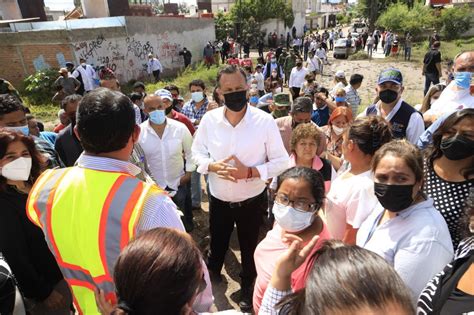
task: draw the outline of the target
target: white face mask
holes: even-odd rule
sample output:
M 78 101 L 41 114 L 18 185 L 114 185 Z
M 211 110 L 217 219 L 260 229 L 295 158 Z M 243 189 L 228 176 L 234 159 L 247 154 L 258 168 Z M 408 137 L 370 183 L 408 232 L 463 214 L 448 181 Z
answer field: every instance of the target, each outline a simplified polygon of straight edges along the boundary
M 281 87 L 279 87 L 275 89 L 275 94 L 278 93 L 282 93 L 283 92 L 283 88 Z
M 203 100 L 204 98 L 204 93 L 201 91 L 197 91 L 199 92 L 195 92 L 191 93 L 191 97 L 193 101 L 198 103 L 199 102 Z
M 336 135 L 340 135 L 344 132 L 344 128 L 341 128 L 334 125 L 332 125 L 332 128 L 333 130 Z
M 433 103 L 434 103 L 439 99 L 431 98 L 430 100 L 430 104 L 433 105 Z
M 32 163 L 31 157 L 26 158 L 24 157 L 20 157 L 11 162 L 4 165 L 1 169 L 1 175 L 6 178 L 10 180 L 21 181 L 25 181 L 29 179 Z
M 251 88 L 253 89 L 257 89 L 257 84 L 251 84 Z
M 315 218 L 314 212 L 309 212 L 298 210 L 294 208 L 289 206 L 285 206 L 275 202 L 273 208 L 273 213 L 275 217 L 276 222 L 280 225 L 281 228 L 288 232 L 298 232 L 303 230 L 309 227 L 313 222 Z

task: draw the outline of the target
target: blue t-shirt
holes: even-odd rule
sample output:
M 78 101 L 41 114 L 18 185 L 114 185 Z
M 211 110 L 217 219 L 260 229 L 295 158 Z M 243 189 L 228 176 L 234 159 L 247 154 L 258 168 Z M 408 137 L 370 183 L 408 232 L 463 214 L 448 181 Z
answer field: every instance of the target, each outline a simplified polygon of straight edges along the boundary
M 329 108 L 326 104 L 326 106 L 320 109 L 318 108 L 315 110 L 314 110 L 311 118 L 313 122 L 317 125 L 321 127 L 326 125 L 328 124 L 329 116 Z

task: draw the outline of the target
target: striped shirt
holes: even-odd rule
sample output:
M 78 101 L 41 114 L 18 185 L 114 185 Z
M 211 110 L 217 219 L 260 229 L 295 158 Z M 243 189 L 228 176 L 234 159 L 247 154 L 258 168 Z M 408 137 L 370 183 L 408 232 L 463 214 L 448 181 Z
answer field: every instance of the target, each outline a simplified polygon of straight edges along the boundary
M 173 202 L 167 195 L 150 192 L 146 197 L 144 204 L 143 211 L 137 226 L 137 234 L 159 227 L 175 228 L 181 231 L 185 230 L 178 214 L 176 206 Z M 135 176 L 141 172 L 141 169 L 132 163 L 115 159 L 82 154 L 77 161 L 77 165 L 84 168 L 101 171 L 114 172 L 123 172 Z

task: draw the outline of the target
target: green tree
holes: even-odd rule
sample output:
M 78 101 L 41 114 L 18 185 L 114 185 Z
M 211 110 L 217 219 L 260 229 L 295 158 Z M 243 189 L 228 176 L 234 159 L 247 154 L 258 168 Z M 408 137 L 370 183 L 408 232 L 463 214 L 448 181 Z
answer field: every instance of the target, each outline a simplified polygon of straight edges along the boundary
M 221 40 L 226 39 L 227 35 L 232 33 L 234 28 L 234 23 L 230 15 L 228 14 L 224 14 L 223 12 L 219 12 L 216 16 L 214 20 L 215 20 L 215 25 L 216 39 Z
M 443 35 L 448 39 L 453 39 L 457 38 L 464 32 L 470 28 L 471 18 L 473 13 L 466 4 L 464 7 L 455 7 L 442 10 L 441 19 L 443 24 L 442 31 Z
M 420 3 L 416 3 L 411 9 L 407 4 L 401 3 L 396 3 L 389 6 L 385 12 L 378 18 L 376 25 L 380 26 L 398 33 L 402 33 L 409 32 L 415 35 L 419 34 L 425 30 L 432 28 L 435 18 L 430 8 Z
M 414 8 L 417 4 L 424 4 L 424 0 L 358 0 L 357 4 L 354 10 L 357 16 L 365 18 L 368 20 L 369 28 L 372 32 L 373 31 L 377 21 L 380 16 L 393 4 L 397 3 L 404 4 L 410 9 Z
M 215 20 L 216 28 L 216 37 L 220 39 L 224 38 L 229 32 L 229 21 L 238 30 L 239 36 L 249 40 L 254 43 L 261 34 L 260 29 L 261 24 L 266 20 L 273 18 L 282 19 L 287 27 L 291 27 L 294 22 L 294 15 L 292 9 L 291 2 L 288 3 L 284 0 L 239 0 L 231 9 L 229 13 L 225 15 L 218 13 Z

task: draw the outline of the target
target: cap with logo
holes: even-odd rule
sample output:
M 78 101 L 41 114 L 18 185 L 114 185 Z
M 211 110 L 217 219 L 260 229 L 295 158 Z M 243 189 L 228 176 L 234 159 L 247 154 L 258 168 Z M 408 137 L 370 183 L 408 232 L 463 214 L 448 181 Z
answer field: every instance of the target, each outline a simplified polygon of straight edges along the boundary
M 273 104 L 279 107 L 286 107 L 291 105 L 290 99 L 290 95 L 287 93 L 278 93 L 273 96 Z
M 165 89 L 160 89 L 154 92 L 155 95 L 161 97 L 163 99 L 167 99 L 171 101 L 173 101 L 173 98 L 171 92 Z
M 400 85 L 403 83 L 403 79 L 402 74 L 399 69 L 392 68 L 388 68 L 390 69 L 383 70 L 379 75 L 377 84 L 379 85 L 384 83 L 385 82 L 392 82 Z

